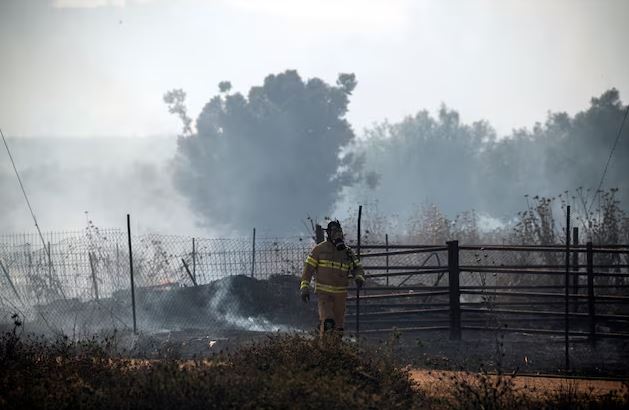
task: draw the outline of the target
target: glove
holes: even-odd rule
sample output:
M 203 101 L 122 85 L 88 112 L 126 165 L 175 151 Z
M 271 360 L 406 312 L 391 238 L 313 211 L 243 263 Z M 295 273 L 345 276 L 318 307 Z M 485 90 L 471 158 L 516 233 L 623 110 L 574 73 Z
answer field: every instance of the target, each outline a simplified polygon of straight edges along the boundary
M 365 281 L 363 277 L 362 276 L 358 276 L 355 278 L 356 286 L 359 290 L 360 289 L 363 287 Z
M 301 292 L 301 299 L 304 303 L 308 303 L 310 299 L 310 295 L 308 289 L 303 289 Z

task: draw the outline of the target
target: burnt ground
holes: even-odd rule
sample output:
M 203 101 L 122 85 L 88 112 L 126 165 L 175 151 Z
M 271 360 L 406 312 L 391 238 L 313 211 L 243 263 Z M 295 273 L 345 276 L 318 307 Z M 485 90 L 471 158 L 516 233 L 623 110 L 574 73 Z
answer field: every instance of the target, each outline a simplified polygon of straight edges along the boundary
M 39 307 L 45 312 L 46 324 L 38 319 L 26 324 L 26 330 L 34 333 L 50 332 L 51 327 L 71 336 L 112 335 L 112 328 L 116 329 L 115 340 L 120 350 L 137 357 L 161 357 L 165 356 L 187 358 L 208 356 L 237 348 L 279 332 L 299 333 L 313 338 L 317 324 L 316 299 L 304 305 L 299 298 L 299 277 L 276 275 L 264 281 L 243 276 L 228 277 L 204 286 L 168 289 L 140 289 L 136 292 L 138 324 L 138 335 L 132 333 L 128 295 L 123 293 L 95 302 L 64 301 Z M 405 334 L 390 333 L 360 337 L 360 345 L 369 348 L 383 348 L 401 365 L 410 365 L 415 368 L 477 371 L 482 368 L 491 371 L 527 373 L 564 374 L 564 338 L 519 333 L 489 334 L 465 330 L 461 341 L 450 341 L 447 330 Z M 571 373 L 575 375 L 629 377 L 629 340 L 599 340 L 594 347 L 584 339 L 571 339 L 570 351 Z M 351 321 L 347 325 L 347 338 L 356 340 Z M 82 332 L 77 332 L 77 323 L 82 325 Z
M 527 374 L 546 374 L 615 377 L 625 378 L 629 376 L 629 341 L 609 340 L 600 341 L 594 346 L 582 340 L 572 340 L 569 350 L 570 371 L 565 372 L 565 347 L 563 338 L 559 338 L 515 333 L 503 335 L 490 335 L 469 331 L 464 333 L 461 341 L 450 341 L 446 333 L 427 333 L 411 335 L 402 335 L 398 338 L 389 336 L 389 340 L 395 339 L 391 352 L 403 363 L 409 364 L 416 368 L 477 371 L 483 369 L 492 372 Z M 377 342 L 379 339 L 370 338 L 370 342 Z
M 483 369 L 492 372 L 527 374 L 548 374 L 565 375 L 564 364 L 565 357 L 563 341 L 524 335 L 513 334 L 496 338 L 489 338 L 485 335 L 466 335 L 462 341 L 450 341 L 445 334 L 436 333 L 375 337 L 360 337 L 360 344 L 367 349 L 380 349 L 390 355 L 402 366 L 425 369 L 478 371 Z M 133 354 L 148 358 L 163 355 L 180 358 L 188 358 L 208 356 L 236 349 L 268 337 L 277 332 L 258 332 L 239 330 L 224 332 L 218 337 L 209 329 L 190 329 L 186 330 L 134 336 L 130 334 L 120 335 L 120 346 Z M 570 347 L 571 376 L 629 378 L 629 343 L 613 341 L 600 341 L 595 347 L 583 342 L 573 343 Z M 299 332 L 306 337 L 314 337 L 314 330 Z M 347 338 L 356 341 L 351 333 Z

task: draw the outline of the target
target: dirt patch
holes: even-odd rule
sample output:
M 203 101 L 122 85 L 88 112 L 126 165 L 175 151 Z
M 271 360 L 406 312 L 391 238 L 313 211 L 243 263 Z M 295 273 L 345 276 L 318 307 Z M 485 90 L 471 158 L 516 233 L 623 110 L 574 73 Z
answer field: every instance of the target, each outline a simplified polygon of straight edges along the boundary
M 552 395 L 571 389 L 578 393 L 585 394 L 591 394 L 595 396 L 602 396 L 613 391 L 621 392 L 625 388 L 622 381 L 610 380 L 532 376 L 488 375 L 495 384 L 500 376 L 512 379 L 515 390 L 540 397 Z M 451 392 L 454 384 L 465 379 L 468 383 L 475 384 L 479 374 L 459 371 L 442 371 L 420 370 L 410 370 L 410 375 L 412 379 L 422 391 L 433 396 L 440 396 Z

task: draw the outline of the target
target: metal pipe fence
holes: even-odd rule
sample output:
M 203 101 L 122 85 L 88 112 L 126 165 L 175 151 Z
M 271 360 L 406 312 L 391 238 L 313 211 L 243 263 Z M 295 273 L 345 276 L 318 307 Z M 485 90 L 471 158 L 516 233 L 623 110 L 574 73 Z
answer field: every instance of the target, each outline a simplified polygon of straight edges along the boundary
M 445 247 L 403 245 L 408 263 L 381 264 L 384 260 L 400 254 L 395 245 L 388 244 L 389 257 L 378 246 L 366 248 L 378 250 L 372 253 L 365 249 L 361 255 L 367 272 L 369 295 L 361 296 L 363 313 L 358 316 L 350 306 L 349 315 L 359 322 L 363 333 L 381 333 L 394 330 L 398 332 L 449 331 L 452 339 L 459 340 L 468 330 L 494 332 L 504 329 L 506 333 L 526 333 L 575 336 L 586 336 L 593 343 L 602 338 L 629 338 L 629 245 L 607 245 L 595 247 L 592 243 L 572 246 L 567 250 L 565 245 L 522 246 L 492 245 L 460 245 L 456 242 L 451 242 Z M 443 252 L 446 248 L 450 251 L 441 259 L 448 262 L 444 265 L 417 266 L 413 262 L 425 252 L 435 251 Z M 415 279 L 412 286 L 383 286 L 383 279 L 388 283 L 400 275 L 411 275 Z M 412 326 L 412 322 L 440 323 L 445 326 Z M 564 258 L 567 252 L 572 259 Z M 356 299 L 350 295 L 347 301 Z

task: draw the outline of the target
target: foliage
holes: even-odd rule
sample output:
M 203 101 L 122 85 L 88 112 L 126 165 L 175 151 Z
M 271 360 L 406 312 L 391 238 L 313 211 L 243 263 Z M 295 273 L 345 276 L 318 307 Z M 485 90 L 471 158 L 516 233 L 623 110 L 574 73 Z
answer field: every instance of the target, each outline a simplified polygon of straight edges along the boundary
M 458 240 L 462 243 L 469 244 L 481 243 L 486 235 L 481 231 L 478 213 L 474 210 L 466 211 L 456 215 L 453 219 L 448 218 L 440 208 L 433 204 L 425 205 L 415 208 L 410 215 L 405 219 L 397 215 L 387 215 L 382 211 L 378 200 L 364 205 L 361 223 L 361 244 L 384 244 L 386 235 L 388 234 L 390 244 L 404 243 L 444 245 L 448 240 Z M 344 232 L 347 238 L 355 242 L 356 234 L 356 210 L 352 209 L 348 212 L 350 216 L 342 221 Z
M 590 106 L 572 117 L 564 112 L 549 113 L 545 123 L 537 123 L 530 129 L 519 129 L 499 140 L 490 124 L 480 121 L 469 124 L 462 123 L 458 112 L 442 106 L 435 117 L 425 110 L 396 123 L 383 122 L 367 130 L 365 139 L 356 144 L 356 152 L 365 156 L 363 170 L 364 182 L 351 191 L 351 195 L 379 200 L 384 211 L 409 214 L 418 203 L 433 203 L 449 217 L 473 208 L 501 219 L 507 218 L 521 208 L 523 193 L 531 193 L 547 197 L 560 190 L 587 187 L 595 193 L 626 110 L 616 89 L 609 89 L 597 98 L 592 98 Z M 621 188 L 617 197 L 624 203 L 628 203 L 629 193 L 626 176 L 629 172 L 629 126 L 625 126 L 615 150 L 603 186 L 606 190 L 615 187 Z
M 177 115 L 182 122 L 182 136 L 190 135 L 192 131 L 191 125 L 193 120 L 187 115 L 187 110 L 185 103 L 186 93 L 181 89 L 173 89 L 165 94 L 163 98 L 164 102 L 168 105 L 169 113 Z M 221 92 L 224 86 L 221 82 Z
M 621 391 L 613 390 L 601 395 L 595 394 L 591 391 L 581 391 L 574 382 L 565 382 L 556 391 L 540 391 L 534 387 L 525 385 L 520 387 L 516 386 L 515 381 L 516 374 L 491 374 L 482 368 L 478 373 L 465 372 L 459 373 L 452 373 L 448 378 L 440 376 L 441 381 L 448 383 L 452 386 L 452 396 L 446 399 L 447 407 L 454 409 L 485 409 L 489 410 L 510 409 L 624 409 L 629 403 L 629 385 L 625 384 Z
M 354 140 L 354 134 L 345 116 L 348 110 L 349 98 L 357 83 L 353 74 L 340 74 L 334 87 L 317 78 L 303 80 L 296 71 L 289 70 L 283 73 L 266 76 L 263 85 L 252 87 L 246 96 L 238 92 L 230 94 L 231 85 L 228 81 L 219 83 L 220 94 L 212 98 L 205 106 L 196 121 L 196 133 L 181 136 L 178 142 L 178 153 L 175 165 L 175 182 L 180 191 L 187 196 L 191 205 L 211 227 L 247 232 L 254 226 L 271 229 L 275 232 L 281 233 L 298 223 L 304 214 L 322 215 L 329 211 L 338 198 L 341 189 L 355 182 L 357 177 L 347 166 L 359 167 L 359 162 L 344 149 Z M 177 107 L 179 92 L 174 90 L 166 95 Z
M 629 214 L 622 208 L 618 189 L 602 190 L 590 195 L 579 186 L 573 196 L 568 190 L 554 197 L 546 197 L 534 196 L 531 200 L 526 194 L 528 207 L 526 210 L 519 212 L 513 230 L 511 241 L 517 244 L 534 244 L 545 245 L 561 243 L 565 243 L 565 222 L 567 205 L 571 205 L 571 226 L 579 228 L 580 242 L 592 241 L 594 245 L 624 244 L 629 242 L 629 234 L 627 230 L 629 223 Z M 555 217 L 556 212 L 562 212 L 560 220 Z
M 523 409 L 530 408 L 530 403 L 524 394 L 516 391 L 513 379 L 514 375 L 500 375 L 496 377 L 482 369 L 477 373 L 471 373 L 467 372 L 460 374 L 453 373 L 450 377 L 450 381 L 453 387 L 452 392 L 451 407 L 463 410 L 472 409 L 485 409 L 489 410 L 506 409 Z
M 458 113 L 442 105 L 435 119 L 426 111 L 421 111 L 415 115 L 407 117 L 400 123 L 392 124 L 386 121 L 365 131 L 367 138 L 356 144 L 356 152 L 365 156 L 364 173 L 365 184 L 361 186 L 366 193 L 352 192 L 358 196 L 368 196 L 379 200 L 385 212 L 393 211 L 408 214 L 416 204 L 426 202 L 435 203 L 448 214 L 462 211 L 469 205 L 476 194 L 475 172 L 468 172 L 477 168 L 485 146 L 495 139 L 495 133 L 488 123 L 482 121 L 467 125 L 461 123 Z

